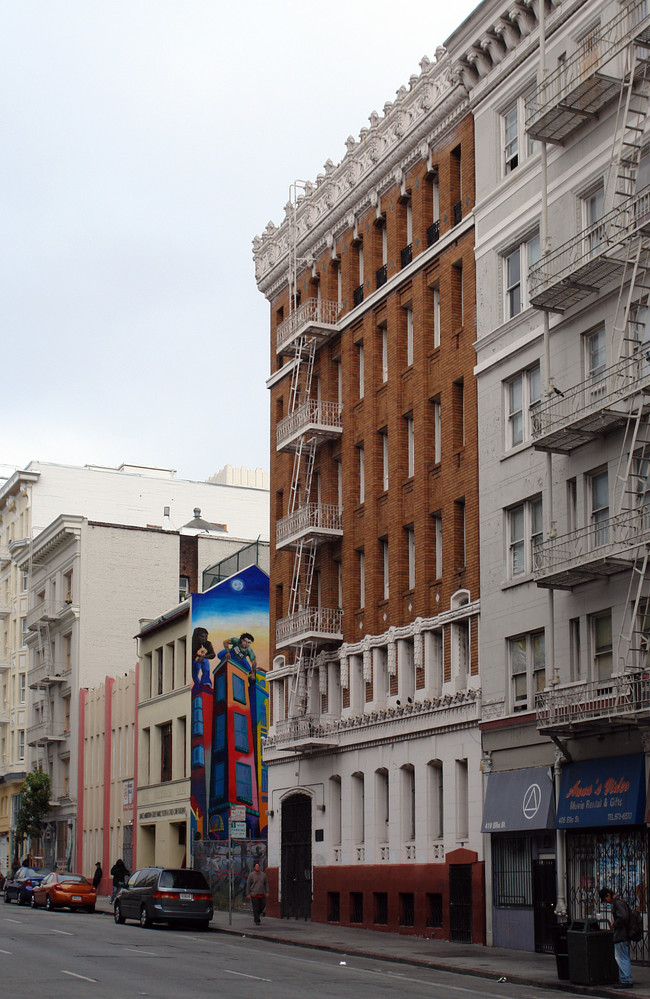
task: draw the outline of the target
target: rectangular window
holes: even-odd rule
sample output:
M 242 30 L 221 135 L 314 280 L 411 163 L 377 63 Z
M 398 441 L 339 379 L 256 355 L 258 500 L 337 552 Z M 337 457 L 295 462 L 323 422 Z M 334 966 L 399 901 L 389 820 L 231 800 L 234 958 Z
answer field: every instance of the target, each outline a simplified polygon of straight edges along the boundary
M 436 397 L 433 401 L 434 445 L 434 462 L 438 464 L 441 460 L 442 433 L 441 422 L 441 408 L 440 397 Z
M 433 323 L 434 327 L 433 332 L 433 344 L 434 348 L 440 347 L 441 338 L 440 335 L 441 311 L 440 306 L 440 291 L 438 286 L 433 287 Z
M 541 400 L 540 364 L 536 364 L 530 368 L 518 373 L 515 377 L 505 383 L 507 420 L 506 447 L 514 447 L 523 442 L 531 439 L 533 426 L 532 413 Z
M 413 311 L 411 307 L 406 307 L 406 360 L 407 366 L 411 366 L 413 364 L 414 356 L 414 336 L 413 315 Z
M 21 729 L 18 732 L 18 758 L 21 762 L 25 757 L 25 731 Z
M 509 578 L 530 574 L 533 570 L 533 554 L 535 546 L 542 540 L 543 527 L 542 518 L 542 498 L 536 498 L 520 504 L 507 511 L 509 556 Z
M 365 608 L 365 554 L 363 550 L 358 551 L 359 569 L 359 588 L 360 592 L 359 601 L 359 608 Z
M 19 703 L 24 705 L 26 694 L 26 673 L 21 673 L 19 677 Z
M 508 656 L 512 681 L 512 707 L 513 711 L 533 710 L 535 705 L 535 695 L 545 688 L 545 656 L 544 631 L 538 631 L 507 640 Z
M 237 751 L 249 753 L 248 725 L 248 720 L 246 715 L 239 712 L 233 712 L 234 734 L 234 744 Z
M 246 704 L 247 700 L 246 691 L 246 685 L 244 679 L 240 676 L 236 674 L 233 674 L 232 679 L 232 692 L 234 700 L 240 703 Z
M 390 580 L 389 563 L 389 556 L 388 539 L 381 539 L 380 544 L 381 550 L 383 581 L 383 599 L 389 599 L 389 584 Z
M 414 589 L 415 585 L 415 534 L 413 526 L 406 527 L 407 553 L 408 579 L 408 589 Z
M 357 449 L 359 458 L 359 503 L 362 504 L 365 502 L 365 453 L 363 445 L 359 445 Z
M 540 247 L 539 234 L 535 234 L 507 254 L 504 259 L 504 279 L 505 283 L 504 294 L 506 320 L 514 317 L 529 306 L 528 285 L 526 278 L 530 267 L 540 259 Z
M 363 344 L 359 344 L 358 347 L 359 380 L 359 397 L 360 399 L 364 398 L 365 384 L 365 364 Z
M 504 175 L 510 174 L 521 164 L 522 160 L 534 154 L 536 150 L 536 143 L 525 131 L 525 106 L 526 96 L 521 94 L 502 115 L 502 140 L 503 156 L 502 167 Z
M 605 375 L 606 371 L 606 348 L 605 329 L 603 327 L 585 337 L 585 357 L 586 379 L 588 383 L 589 401 L 595 401 L 603 396 L 606 391 Z
M 434 527 L 435 562 L 435 577 L 438 579 L 442 578 L 443 562 L 442 556 L 443 552 L 442 515 L 438 514 L 433 515 Z
M 382 368 L 382 384 L 388 381 L 388 337 L 387 330 L 385 327 L 381 329 L 381 346 Z
M 592 539 L 594 547 L 599 547 L 609 542 L 609 517 L 608 472 L 605 470 L 594 474 L 590 478 L 591 510 L 591 523 L 593 527 Z
M 407 455 L 407 476 L 411 478 L 414 474 L 415 464 L 415 446 L 414 423 L 412 415 L 406 417 Z
M 250 765 L 238 761 L 235 766 L 236 776 L 237 800 L 252 805 L 253 801 L 252 794 L 252 774 Z
M 161 782 L 167 782 L 172 780 L 172 723 L 170 722 L 160 726 L 161 774 L 160 778 Z
M 381 445 L 382 449 L 382 490 L 387 491 L 389 484 L 389 459 L 388 436 L 387 428 L 383 428 L 380 432 Z
M 588 254 L 592 256 L 597 254 L 605 245 L 605 227 L 597 224 L 604 214 L 604 189 L 602 185 L 583 198 L 583 220 L 586 233 Z
M 593 654 L 594 678 L 599 681 L 612 677 L 613 665 L 613 651 L 611 610 L 592 616 L 591 623 Z

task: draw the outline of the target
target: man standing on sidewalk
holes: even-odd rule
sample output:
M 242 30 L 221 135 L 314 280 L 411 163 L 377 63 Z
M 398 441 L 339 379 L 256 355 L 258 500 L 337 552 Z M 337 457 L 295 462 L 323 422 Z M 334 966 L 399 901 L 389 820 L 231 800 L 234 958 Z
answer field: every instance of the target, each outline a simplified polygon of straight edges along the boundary
M 246 888 L 246 895 L 251 901 L 253 915 L 255 924 L 259 925 L 261 921 L 260 916 L 265 914 L 266 899 L 269 889 L 266 873 L 261 871 L 259 863 L 255 863 L 254 869 L 248 876 Z
M 628 938 L 628 927 L 630 912 L 627 902 L 608 887 L 603 887 L 599 893 L 601 902 L 612 905 L 612 915 L 611 924 L 613 931 L 614 949 L 616 962 L 619 970 L 619 987 L 628 988 L 632 986 L 631 967 Z

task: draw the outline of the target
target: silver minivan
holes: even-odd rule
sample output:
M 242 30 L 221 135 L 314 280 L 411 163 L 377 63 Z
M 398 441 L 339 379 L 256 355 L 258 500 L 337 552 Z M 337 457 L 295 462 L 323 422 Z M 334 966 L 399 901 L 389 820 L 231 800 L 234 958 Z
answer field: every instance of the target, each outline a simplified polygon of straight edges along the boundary
M 190 922 L 199 929 L 207 930 L 213 915 L 213 898 L 208 884 L 201 872 L 190 869 L 175 869 L 156 867 L 147 867 L 136 871 L 130 876 L 126 886 L 119 891 L 114 902 L 114 920 L 121 925 L 127 919 L 137 919 L 142 927 L 148 927 L 157 922 L 166 922 L 170 924 L 181 921 Z

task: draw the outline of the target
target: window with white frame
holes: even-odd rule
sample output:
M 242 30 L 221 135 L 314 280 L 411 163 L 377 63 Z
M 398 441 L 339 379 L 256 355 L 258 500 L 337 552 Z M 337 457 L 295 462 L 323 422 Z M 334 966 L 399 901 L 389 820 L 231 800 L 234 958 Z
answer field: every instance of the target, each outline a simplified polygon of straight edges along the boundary
M 541 630 L 507 639 L 508 658 L 510 667 L 512 698 L 512 707 L 513 711 L 533 710 L 535 701 L 535 695 L 545 688 L 545 632 Z
M 389 484 L 389 459 L 388 436 L 388 432 L 387 428 L 383 428 L 380 432 L 382 463 L 382 490 L 387 491 Z
M 381 353 L 382 375 L 382 382 L 385 383 L 388 379 L 388 337 L 387 328 L 383 327 L 381 330 Z
M 434 533 L 435 557 L 435 577 L 438 579 L 442 578 L 443 560 L 443 543 L 442 520 L 442 515 L 439 513 L 433 515 Z
M 587 249 L 590 255 L 596 255 L 605 245 L 605 230 L 603 225 L 598 224 L 604 213 L 605 194 L 602 182 L 582 198 L 583 223 L 586 234 Z
M 536 142 L 525 132 L 525 95 L 517 97 L 501 116 L 502 128 L 502 143 L 503 153 L 502 170 L 504 175 L 510 174 L 520 165 L 522 161 L 535 153 L 536 149 Z
M 365 451 L 363 445 L 359 445 L 357 449 L 359 460 L 359 503 L 365 503 Z
M 508 253 L 504 255 L 504 287 L 505 319 L 513 318 L 529 306 L 528 280 L 527 282 L 528 269 L 540 259 L 540 242 L 539 233 L 536 233 Z
M 358 551 L 359 573 L 359 608 L 365 608 L 365 554 L 362 548 Z
M 440 347 L 440 327 L 441 319 L 440 296 L 440 291 L 439 286 L 433 286 L 433 322 L 434 326 L 433 333 L 433 344 L 434 348 Z
M 611 609 L 592 615 L 590 619 L 593 662 L 593 674 L 596 681 L 611 678 L 613 669 L 613 650 Z
M 359 381 L 359 397 L 360 399 L 364 398 L 365 386 L 365 367 L 364 348 L 362 342 L 358 346 L 358 359 Z
M 609 519 L 610 515 L 609 502 L 608 472 L 607 469 L 589 475 L 589 486 L 591 501 L 590 521 L 593 527 L 593 547 L 598 547 L 609 542 Z
M 584 339 L 586 379 L 588 383 L 589 401 L 594 401 L 601 397 L 606 391 L 605 373 L 606 369 L 606 346 L 605 329 L 602 327 L 586 335 Z
M 406 362 L 407 366 L 411 366 L 413 364 L 414 354 L 414 337 L 413 314 L 413 309 L 409 305 L 406 309 Z
M 414 474 L 415 458 L 415 446 L 414 423 L 413 417 L 410 413 L 405 419 L 406 423 L 407 447 L 407 476 L 411 478 Z
M 505 383 L 506 397 L 506 447 L 511 448 L 531 439 L 532 425 L 531 410 L 540 403 L 541 397 L 540 365 L 538 363 L 520 372 Z
M 508 549 L 508 559 L 509 577 L 513 579 L 531 573 L 533 569 L 533 552 L 535 547 L 542 539 L 543 530 L 542 515 L 542 497 L 536 497 L 511 508 L 507 511 Z

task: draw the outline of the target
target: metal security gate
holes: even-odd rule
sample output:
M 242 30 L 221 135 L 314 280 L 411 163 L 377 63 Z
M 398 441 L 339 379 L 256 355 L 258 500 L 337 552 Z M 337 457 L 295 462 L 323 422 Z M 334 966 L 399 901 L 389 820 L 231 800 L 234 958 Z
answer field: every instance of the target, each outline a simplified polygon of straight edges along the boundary
M 604 927 L 609 924 L 610 910 L 599 901 L 599 889 L 607 885 L 626 900 L 629 906 L 642 912 L 645 930 L 643 939 L 637 943 L 630 943 L 631 960 L 650 964 L 650 951 L 648 939 L 648 889 L 647 880 L 648 858 L 648 832 L 646 827 L 633 826 L 616 830 L 598 830 L 582 833 L 567 831 L 566 841 L 567 853 L 567 890 L 569 919 L 592 918 L 598 914 Z
M 472 943 L 472 865 L 450 865 L 449 872 L 450 937 L 450 941 Z
M 553 954 L 555 949 L 554 929 L 556 925 L 555 907 L 556 903 L 556 864 L 554 859 L 533 860 L 532 865 L 535 952 Z
M 285 800 L 282 805 L 281 862 L 281 917 L 310 919 L 312 894 L 311 873 L 312 860 L 311 853 L 312 827 L 311 814 L 311 799 L 303 794 L 296 794 Z

